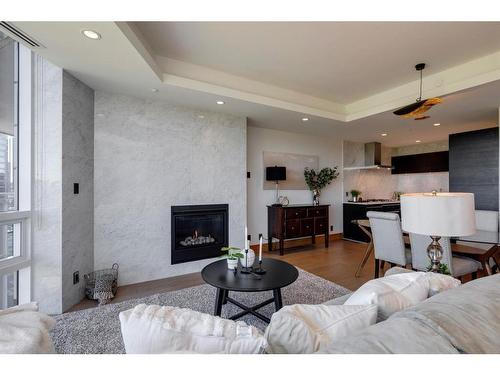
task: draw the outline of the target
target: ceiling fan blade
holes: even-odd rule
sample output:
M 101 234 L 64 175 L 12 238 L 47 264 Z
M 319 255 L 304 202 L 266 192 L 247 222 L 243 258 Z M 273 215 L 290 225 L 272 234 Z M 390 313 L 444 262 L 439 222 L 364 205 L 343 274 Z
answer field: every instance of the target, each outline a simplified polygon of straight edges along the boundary
M 404 118 L 422 117 L 422 114 L 428 111 L 434 105 L 442 103 L 442 99 L 436 97 L 431 99 L 422 100 L 417 102 L 401 108 L 393 112 L 394 114 Z
M 408 115 L 410 114 L 417 109 L 423 106 L 424 105 L 424 101 L 420 101 L 416 102 L 401 108 L 393 112 L 395 115 L 402 116 Z

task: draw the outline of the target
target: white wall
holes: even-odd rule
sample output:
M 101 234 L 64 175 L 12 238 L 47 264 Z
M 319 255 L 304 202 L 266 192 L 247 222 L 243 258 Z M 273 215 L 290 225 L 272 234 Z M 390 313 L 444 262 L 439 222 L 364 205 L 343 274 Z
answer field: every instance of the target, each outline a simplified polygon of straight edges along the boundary
M 217 113 L 203 113 L 204 118 L 199 118 L 199 111 L 175 106 L 162 102 L 100 92 L 95 92 L 94 183 L 94 236 L 95 240 L 94 263 L 96 269 L 109 267 L 116 261 L 119 265 L 119 285 L 163 278 L 198 271 L 213 259 L 171 265 L 171 255 L 170 218 L 172 205 L 229 203 L 229 240 L 232 245 L 240 246 L 244 245 L 244 229 L 246 217 L 246 119 Z
M 252 236 L 252 243 L 257 243 L 259 232 L 267 237 L 267 206 L 274 202 L 275 190 L 263 190 L 263 183 L 265 176 L 263 164 L 263 152 L 267 151 L 302 154 L 307 155 L 318 155 L 320 168 L 339 166 L 340 176 L 322 191 L 320 202 L 331 204 L 330 211 L 330 222 L 334 227 L 332 233 L 342 233 L 342 139 L 333 137 L 329 138 L 312 136 L 255 127 L 248 127 L 247 158 L 248 169 L 251 173 L 251 178 L 247 180 L 248 206 L 248 224 L 249 232 Z M 312 193 L 308 190 L 281 190 L 280 194 L 288 197 L 291 204 L 312 203 Z

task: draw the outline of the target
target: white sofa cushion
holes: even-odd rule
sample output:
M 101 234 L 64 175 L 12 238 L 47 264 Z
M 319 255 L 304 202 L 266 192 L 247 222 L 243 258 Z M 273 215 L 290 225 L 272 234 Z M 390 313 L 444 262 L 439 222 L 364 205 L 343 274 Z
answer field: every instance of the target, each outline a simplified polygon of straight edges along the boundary
M 243 322 L 237 322 L 183 308 L 141 304 L 129 310 L 120 313 L 121 330 L 127 354 L 180 353 L 195 353 L 208 354 L 212 353 L 241 354 L 250 354 L 263 352 L 267 345 L 264 338 L 255 327 L 249 326 Z
M 429 293 L 429 279 L 424 272 L 406 273 L 396 274 L 368 281 L 350 296 L 344 305 L 368 305 L 373 304 L 377 305 L 378 311 L 378 321 L 382 321 L 386 319 L 394 313 L 414 305 L 426 299 Z
M 268 344 L 268 353 L 282 353 L 299 354 L 316 352 L 332 341 L 374 324 L 377 316 L 377 309 L 376 305 L 356 306 L 334 305 L 309 305 L 298 304 L 284 307 L 272 315 L 271 321 L 266 330 L 265 334 Z
M 31 303 L 2 310 L 0 310 L 0 354 L 19 354 L 23 353 L 28 354 L 43 354 L 55 352 L 53 344 L 48 331 L 53 327 L 55 323 L 54 319 L 42 313 L 38 312 L 38 303 Z

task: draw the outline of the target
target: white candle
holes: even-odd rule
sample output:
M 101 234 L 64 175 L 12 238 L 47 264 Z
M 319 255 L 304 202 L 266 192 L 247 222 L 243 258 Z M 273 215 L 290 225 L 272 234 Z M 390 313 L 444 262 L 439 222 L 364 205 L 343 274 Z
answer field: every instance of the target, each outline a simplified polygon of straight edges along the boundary
M 245 226 L 245 240 L 244 238 L 245 242 L 244 242 L 245 244 L 245 249 L 248 249 L 248 233 L 247 226 Z
M 259 237 L 259 262 L 263 261 L 262 260 L 262 254 L 263 238 L 261 234 Z

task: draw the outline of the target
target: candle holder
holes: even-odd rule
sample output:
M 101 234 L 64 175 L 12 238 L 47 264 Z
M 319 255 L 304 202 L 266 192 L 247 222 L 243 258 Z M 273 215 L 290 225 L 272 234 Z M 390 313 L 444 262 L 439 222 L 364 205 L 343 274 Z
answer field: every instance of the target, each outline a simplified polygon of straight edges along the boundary
M 253 271 L 255 274 L 262 275 L 266 273 L 267 272 L 266 270 L 262 268 L 262 260 L 260 260 L 259 263 L 258 267 L 253 270 L 255 271 Z

